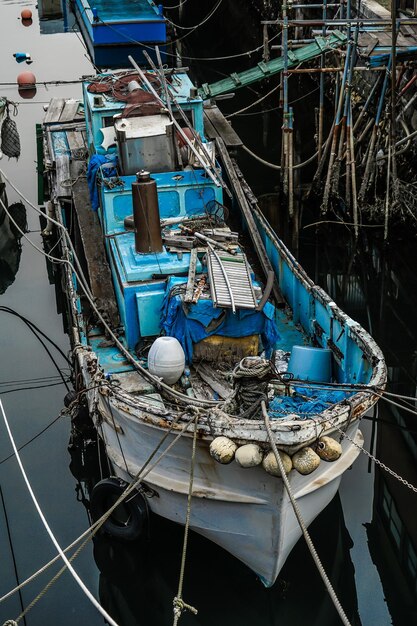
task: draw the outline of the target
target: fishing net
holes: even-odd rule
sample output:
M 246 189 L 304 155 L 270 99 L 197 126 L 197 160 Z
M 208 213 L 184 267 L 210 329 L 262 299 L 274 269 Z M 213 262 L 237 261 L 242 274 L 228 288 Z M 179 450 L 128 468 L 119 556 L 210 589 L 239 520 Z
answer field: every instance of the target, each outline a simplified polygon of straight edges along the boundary
M 20 146 L 20 138 L 15 121 L 10 118 L 9 107 L 7 102 L 6 107 L 6 116 L 1 127 L 1 151 L 10 158 L 19 158 L 21 149 Z

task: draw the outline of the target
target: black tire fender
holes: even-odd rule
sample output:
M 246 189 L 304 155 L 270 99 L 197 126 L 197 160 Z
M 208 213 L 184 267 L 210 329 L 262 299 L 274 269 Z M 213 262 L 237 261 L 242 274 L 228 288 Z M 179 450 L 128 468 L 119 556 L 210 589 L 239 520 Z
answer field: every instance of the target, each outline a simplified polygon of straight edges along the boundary
M 145 529 L 148 521 L 148 508 L 146 500 L 142 494 L 134 490 L 126 499 L 110 516 L 104 523 L 102 527 L 108 534 L 115 538 L 127 541 L 133 541 L 139 538 Z M 93 488 L 90 499 L 90 512 L 94 523 L 103 516 L 128 487 L 128 483 L 117 477 L 109 477 L 98 482 Z

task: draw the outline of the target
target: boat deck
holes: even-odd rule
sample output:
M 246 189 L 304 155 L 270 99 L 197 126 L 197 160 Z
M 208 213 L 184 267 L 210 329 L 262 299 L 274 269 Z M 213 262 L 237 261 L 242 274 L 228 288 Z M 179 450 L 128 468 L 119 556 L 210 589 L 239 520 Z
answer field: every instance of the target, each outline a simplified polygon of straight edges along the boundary
M 122 0 L 116 3 L 109 0 L 98 0 L 94 3 L 87 0 L 74 0 L 76 17 L 93 62 L 100 67 L 121 67 L 126 65 L 128 55 L 132 55 L 140 63 L 144 62 L 142 45 L 149 46 L 160 45 L 162 56 L 164 56 L 164 46 L 167 40 L 165 19 L 159 10 L 157 5 L 149 0 Z
M 101 20 L 109 23 L 147 21 L 154 21 L 158 13 L 155 8 L 155 4 L 145 0 L 118 0 L 118 3 L 111 0 L 94 0 L 94 2 L 88 4 L 96 10 L 98 15 Z
M 45 149 L 49 173 L 49 180 L 54 184 L 51 188 L 51 196 L 64 203 L 71 199 L 77 218 L 91 288 L 101 311 L 105 311 L 112 327 L 117 327 L 118 321 L 116 299 L 97 213 L 92 210 L 86 182 L 86 171 L 88 151 L 83 109 L 73 102 L 69 103 L 62 99 L 52 99 L 44 120 Z M 108 343 L 101 329 L 93 326 L 89 331 L 87 340 L 95 352 L 100 353 L 100 362 L 106 375 L 116 375 L 134 370 L 117 348 Z M 280 349 L 289 353 L 293 346 L 306 344 L 306 340 L 299 327 L 294 324 L 283 307 L 276 311 L 276 322 L 280 338 Z M 223 137 L 228 144 L 237 145 L 240 139 L 227 123 L 217 107 L 211 107 L 210 114 L 205 120 L 209 133 L 217 137 Z M 133 237 L 133 233 L 124 233 L 116 232 L 116 240 L 121 237 Z M 99 266 L 100 272 L 94 271 Z

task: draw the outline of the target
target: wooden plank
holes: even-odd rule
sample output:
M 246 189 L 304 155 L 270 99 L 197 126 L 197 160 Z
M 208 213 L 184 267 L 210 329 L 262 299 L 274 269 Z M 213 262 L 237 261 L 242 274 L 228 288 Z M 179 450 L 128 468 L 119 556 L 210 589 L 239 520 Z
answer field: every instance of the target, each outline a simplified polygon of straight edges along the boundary
M 184 302 L 190 303 L 193 299 L 195 278 L 196 273 L 197 253 L 197 248 L 191 249 L 189 270 L 188 277 L 187 285 L 184 300 Z
M 282 55 L 273 59 L 263 64 L 262 69 L 257 65 L 249 69 L 234 75 L 230 76 L 211 84 L 205 83 L 198 89 L 199 96 L 206 100 L 227 92 L 234 91 L 238 88 L 242 88 L 247 86 L 264 78 L 266 69 L 269 71 L 268 76 L 282 72 L 284 69 L 284 59 Z M 288 67 L 290 68 L 303 62 L 312 60 L 323 53 L 339 47 L 347 42 L 347 36 L 337 30 L 333 30 L 326 38 L 316 38 L 314 43 L 308 44 L 294 51 L 294 56 L 288 60 Z
M 74 99 L 69 99 L 71 100 L 66 100 L 59 119 L 60 123 L 70 122 L 74 121 L 74 119 L 78 110 L 79 105 L 79 101 Z
M 61 154 L 56 156 L 55 160 L 56 174 L 56 194 L 58 198 L 65 198 L 71 196 L 71 183 L 70 164 L 69 155 Z
M 57 123 L 60 119 L 61 113 L 65 104 L 65 100 L 62 98 L 52 98 L 48 107 L 44 120 L 44 124 Z
M 217 106 L 205 107 L 204 112 L 205 116 L 211 123 L 217 133 L 217 136 L 222 138 L 227 148 L 237 147 L 242 146 L 242 141 Z
M 86 153 L 86 147 L 83 135 L 81 131 L 75 131 L 71 130 L 66 132 L 69 147 L 71 154 L 71 158 L 75 160 L 81 159 L 85 159 Z
M 75 181 L 72 188 L 73 194 L 73 202 L 77 217 L 87 265 L 91 290 L 96 300 L 97 307 L 113 329 L 121 325 L 112 281 L 111 273 L 104 246 L 103 236 L 97 213 L 92 210 L 86 178 L 82 177 Z
M 73 122 L 62 124 L 55 124 L 48 127 L 49 132 L 59 132 L 71 130 L 76 130 L 81 131 L 85 130 L 85 122 L 80 121 L 78 122 Z
M 206 109 L 204 109 L 204 114 L 203 118 L 204 124 L 204 132 L 206 137 L 210 140 L 215 140 L 218 136 L 219 138 L 219 134 L 209 118 L 206 113 Z
M 234 165 L 222 139 L 218 137 L 216 144 L 218 151 L 221 156 L 231 186 L 235 193 L 237 201 L 241 210 L 247 225 L 250 237 L 266 278 L 267 279 L 272 271 L 274 275 L 273 293 L 277 304 L 282 305 L 285 301 L 280 291 L 273 268 L 268 256 L 262 239 L 247 199 L 243 190 L 235 169 Z

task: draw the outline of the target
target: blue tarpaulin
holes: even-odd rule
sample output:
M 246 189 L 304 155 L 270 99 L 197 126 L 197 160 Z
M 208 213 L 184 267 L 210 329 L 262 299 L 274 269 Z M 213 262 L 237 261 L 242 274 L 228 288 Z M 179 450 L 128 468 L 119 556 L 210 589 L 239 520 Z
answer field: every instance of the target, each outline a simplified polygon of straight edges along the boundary
M 246 337 L 252 335 L 260 335 L 267 356 L 269 356 L 280 338 L 274 318 L 275 308 L 271 303 L 266 303 L 263 311 L 245 310 L 238 310 L 234 315 L 231 310 L 214 307 L 211 299 L 201 299 L 197 304 L 185 305 L 180 295 L 170 293 L 174 287 L 185 283 L 183 278 L 171 277 L 168 282 L 162 307 L 161 322 L 162 328 L 168 336 L 176 337 L 184 349 L 187 362 L 192 363 L 193 345 L 211 335 L 219 335 L 227 337 Z
M 97 175 L 100 168 L 103 176 L 108 177 L 116 176 L 117 172 L 116 168 L 117 162 L 117 154 L 108 154 L 104 155 L 94 154 L 91 158 L 88 164 L 87 179 L 92 207 L 93 211 L 97 211 L 99 206 L 97 183 Z

